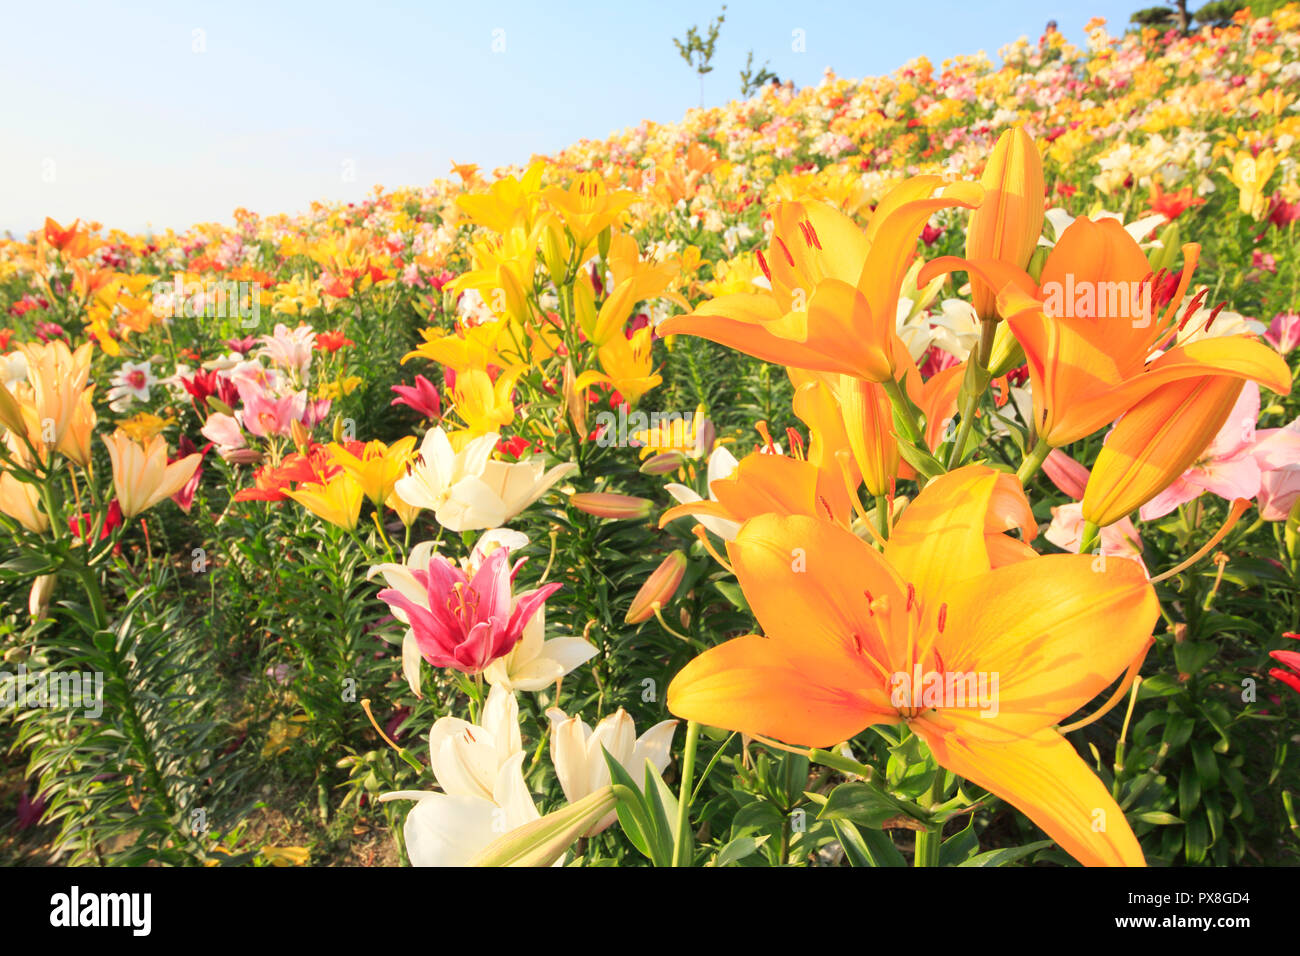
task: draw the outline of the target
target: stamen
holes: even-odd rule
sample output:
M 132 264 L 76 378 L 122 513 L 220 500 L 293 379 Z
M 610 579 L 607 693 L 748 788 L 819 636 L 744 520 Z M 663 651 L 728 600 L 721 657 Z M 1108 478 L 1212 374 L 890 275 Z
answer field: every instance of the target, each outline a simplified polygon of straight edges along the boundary
M 698 524 L 693 527 L 693 532 L 701 541 L 706 551 L 721 565 L 728 571 L 734 574 L 734 567 L 724 558 L 720 555 L 714 547 L 709 539 L 707 530 L 702 524 Z
M 805 460 L 803 441 L 798 432 L 792 427 L 787 427 L 786 433 L 788 442 L 791 448 L 793 455 L 796 459 L 801 461 Z
M 770 268 L 764 255 L 761 249 L 756 251 L 757 258 L 761 268 L 765 276 L 770 283 L 772 280 Z
M 1198 561 L 1208 553 L 1228 534 L 1251 504 L 1250 500 L 1243 498 L 1239 498 L 1234 500 L 1231 510 L 1224 524 L 1214 536 L 1200 549 L 1184 561 L 1173 568 L 1154 577 L 1149 582 L 1153 585 L 1169 578 L 1179 573 Z
M 788 263 L 792 268 L 795 264 L 795 261 L 784 241 L 780 236 L 774 236 L 775 241 L 780 247 Z

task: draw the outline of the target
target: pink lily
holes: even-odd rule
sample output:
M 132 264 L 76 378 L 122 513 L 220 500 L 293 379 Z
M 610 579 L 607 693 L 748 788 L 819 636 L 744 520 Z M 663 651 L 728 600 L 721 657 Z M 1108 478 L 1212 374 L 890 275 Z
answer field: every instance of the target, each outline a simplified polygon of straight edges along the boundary
M 450 667 L 468 674 L 476 674 L 513 649 L 523 635 L 525 625 L 560 586 L 557 582 L 514 596 L 511 585 L 512 575 L 508 548 L 499 548 L 489 553 L 471 577 L 440 555 L 431 555 L 426 571 L 412 568 L 409 572 L 417 588 L 383 589 L 378 596 L 409 624 L 423 658 L 435 667 Z
M 276 399 L 263 392 L 250 391 L 246 396 L 243 417 L 244 425 L 251 434 L 260 437 L 285 437 L 289 435 L 292 422 L 303 418 L 305 410 L 305 392 L 299 392 Z
M 1300 344 L 1300 313 L 1278 313 L 1273 319 L 1263 337 L 1272 346 L 1285 357 Z
M 393 385 L 390 389 L 399 396 L 390 402 L 390 406 L 406 405 L 430 420 L 438 420 L 441 416 L 440 396 L 437 387 L 422 375 L 416 375 L 413 385 Z
M 317 335 L 309 326 L 301 325 L 291 330 L 281 322 L 274 327 L 274 335 L 262 335 L 259 340 L 264 344 L 260 354 L 265 355 L 274 365 L 300 373 L 305 373 L 312 360 L 312 351 Z

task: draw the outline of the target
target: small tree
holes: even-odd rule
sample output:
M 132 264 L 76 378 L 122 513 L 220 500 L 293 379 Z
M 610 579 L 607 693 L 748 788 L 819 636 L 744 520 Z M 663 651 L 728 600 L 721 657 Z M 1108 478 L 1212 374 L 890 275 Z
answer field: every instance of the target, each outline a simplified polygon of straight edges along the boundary
M 672 38 L 681 58 L 700 76 L 700 107 L 704 105 L 703 83 L 705 74 L 713 70 L 712 61 L 721 27 L 725 20 L 725 3 L 721 12 L 708 27 L 705 35 L 701 35 L 699 28 L 695 26 L 690 27 L 683 38 Z
M 1163 29 L 1172 26 L 1175 16 L 1174 8 L 1162 6 L 1143 8 L 1133 13 L 1130 18 L 1130 22 L 1140 26 L 1154 27 Z
M 1225 25 L 1229 23 L 1235 13 L 1247 6 L 1244 0 L 1214 0 L 1214 2 L 1206 3 L 1195 12 L 1195 17 L 1200 23 L 1208 25 Z
M 753 50 L 748 53 L 745 67 L 740 71 L 741 87 L 741 97 L 748 98 L 759 90 L 767 83 L 780 80 L 776 74 L 767 69 L 769 61 L 765 61 L 756 72 L 753 68 Z

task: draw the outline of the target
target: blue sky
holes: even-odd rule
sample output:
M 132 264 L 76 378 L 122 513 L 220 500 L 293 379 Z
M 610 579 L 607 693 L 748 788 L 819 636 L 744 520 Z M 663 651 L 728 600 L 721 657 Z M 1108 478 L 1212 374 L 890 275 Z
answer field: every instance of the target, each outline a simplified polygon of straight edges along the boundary
M 673 121 L 699 102 L 698 78 L 679 57 L 670 39 L 715 16 L 721 4 L 693 2 L 383 2 L 65 3 L 10 4 L 0 42 L 0 85 L 5 91 L 0 159 L 0 229 L 33 229 L 48 214 L 63 222 L 79 217 L 126 229 L 185 227 L 196 221 L 227 220 L 238 205 L 263 213 L 300 211 L 315 199 L 355 199 L 376 185 L 420 185 L 445 174 L 452 159 L 490 168 L 555 150 L 580 138 L 599 138 L 645 119 Z M 816 83 L 828 65 L 845 77 L 887 73 L 922 52 L 936 62 L 957 53 L 989 52 L 1023 34 L 1036 39 L 1049 17 L 1077 44 L 1091 15 L 1105 15 L 1118 33 L 1138 0 L 847 2 L 730 0 L 712 72 L 705 79 L 705 103 L 715 105 L 736 97 L 747 51 L 800 86 Z M 794 30 L 803 30 L 805 52 L 793 50 Z

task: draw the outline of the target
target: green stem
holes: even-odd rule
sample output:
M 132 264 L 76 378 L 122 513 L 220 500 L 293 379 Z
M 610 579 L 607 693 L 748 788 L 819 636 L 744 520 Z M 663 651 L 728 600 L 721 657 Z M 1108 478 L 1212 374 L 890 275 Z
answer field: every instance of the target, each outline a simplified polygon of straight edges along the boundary
M 915 851 L 913 863 L 914 867 L 938 867 L 941 842 L 941 832 L 939 827 L 930 827 L 916 833 Z
M 1017 478 L 1022 486 L 1026 485 L 1031 478 L 1036 474 L 1051 451 L 1051 447 L 1044 438 L 1039 438 L 1038 442 L 1026 457 L 1017 471 Z
M 905 427 L 905 434 L 901 437 L 914 444 L 922 440 L 924 432 L 914 413 L 911 403 L 906 396 L 897 380 L 891 378 L 881 383 L 895 411 Z
M 695 721 L 688 721 L 682 776 L 679 793 L 678 820 L 678 832 L 671 865 L 677 867 L 690 864 L 690 851 L 691 837 L 689 813 L 693 799 L 692 788 L 695 761 L 699 732 L 699 724 Z
M 890 531 L 890 509 L 889 502 L 886 496 L 882 495 L 875 495 L 875 507 L 877 523 L 877 528 L 882 539 L 888 540 Z
M 1100 535 L 1100 530 L 1098 526 L 1091 522 L 1085 522 L 1082 534 L 1079 552 L 1081 554 L 1091 553 L 1098 544 Z

